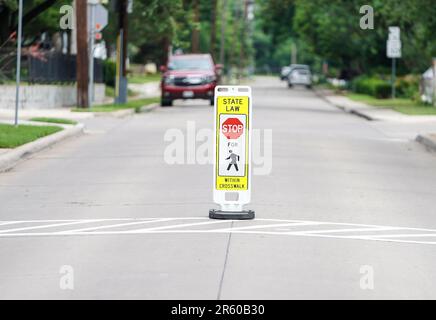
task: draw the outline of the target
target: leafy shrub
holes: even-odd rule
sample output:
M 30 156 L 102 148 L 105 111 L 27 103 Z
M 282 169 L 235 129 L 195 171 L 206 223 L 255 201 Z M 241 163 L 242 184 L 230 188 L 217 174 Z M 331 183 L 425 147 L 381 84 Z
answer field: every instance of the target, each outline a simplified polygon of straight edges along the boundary
M 377 83 L 373 84 L 373 89 L 374 93 L 373 95 L 377 98 L 382 99 L 386 99 L 390 97 L 392 88 L 391 89 L 391 84 L 385 81 L 378 81 Z
M 419 76 L 415 75 L 406 75 L 408 76 L 401 77 L 397 79 L 396 84 L 396 89 L 399 97 L 405 98 L 414 99 L 418 96 L 419 98 L 419 88 L 420 80 Z
M 351 86 L 352 90 L 357 93 L 365 94 L 373 96 L 377 98 L 384 99 L 389 97 L 391 91 L 391 87 L 389 82 L 378 77 L 361 76 L 353 79 Z
M 385 98 L 389 98 L 391 94 L 391 87 L 390 80 L 390 76 L 388 76 L 384 79 L 380 76 L 377 77 L 361 76 L 353 79 L 351 88 L 354 92 L 374 96 L 374 97 L 383 99 Z M 420 78 L 416 75 L 409 75 L 397 78 L 395 85 L 396 91 L 396 96 L 400 98 L 416 99 L 418 97 L 419 99 L 419 84 Z
M 107 86 L 114 87 L 115 87 L 116 67 L 116 63 L 113 61 L 109 60 L 105 60 L 103 65 L 104 67 L 104 82 Z

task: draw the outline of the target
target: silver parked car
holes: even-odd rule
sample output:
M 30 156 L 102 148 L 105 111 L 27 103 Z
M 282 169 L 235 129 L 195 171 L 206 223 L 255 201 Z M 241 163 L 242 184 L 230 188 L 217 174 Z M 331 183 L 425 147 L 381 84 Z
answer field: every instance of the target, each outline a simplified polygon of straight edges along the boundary
M 310 69 L 310 67 L 306 65 L 299 65 L 292 68 L 287 77 L 288 87 L 292 87 L 295 85 L 303 85 L 307 87 L 307 88 L 311 88 L 312 84 L 312 75 Z
M 287 79 L 287 77 L 292 68 L 290 67 L 292 66 L 285 66 L 281 68 L 280 78 L 282 81 Z

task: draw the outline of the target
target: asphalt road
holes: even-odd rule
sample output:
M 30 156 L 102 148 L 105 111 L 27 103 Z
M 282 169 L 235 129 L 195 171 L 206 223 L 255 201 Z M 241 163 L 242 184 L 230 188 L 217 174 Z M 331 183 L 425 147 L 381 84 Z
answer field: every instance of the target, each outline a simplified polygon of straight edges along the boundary
M 209 208 L 215 207 L 212 201 L 212 165 L 198 163 L 168 164 L 163 155 L 170 142 L 163 139 L 169 129 L 178 129 L 187 137 L 188 128 L 211 129 L 213 124 L 213 108 L 201 102 L 181 102 L 170 108 L 160 108 L 153 112 L 122 119 L 98 118 L 86 120 L 87 133 L 40 153 L 0 176 L 0 298 L 111 299 L 248 299 L 341 298 L 357 299 L 402 298 L 436 298 L 436 156 L 404 136 L 400 125 L 371 122 L 343 112 L 320 99 L 311 91 L 303 89 L 288 89 L 285 84 L 271 78 L 260 78 L 253 85 L 254 112 L 253 127 L 260 130 L 272 129 L 272 170 L 267 174 L 253 176 L 252 204 L 247 207 L 256 211 L 257 220 L 245 222 L 212 221 L 207 218 Z

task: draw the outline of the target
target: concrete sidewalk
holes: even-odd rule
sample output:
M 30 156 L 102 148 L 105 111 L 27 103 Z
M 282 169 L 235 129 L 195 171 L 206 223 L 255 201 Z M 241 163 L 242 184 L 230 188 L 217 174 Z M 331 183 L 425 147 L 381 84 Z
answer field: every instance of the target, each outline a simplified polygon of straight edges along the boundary
M 63 130 L 38 139 L 15 148 L 11 149 L 0 149 L 0 172 L 8 171 L 20 162 L 25 159 L 40 151 L 50 147 L 66 139 L 82 134 L 84 129 L 84 124 L 80 123 L 76 125 L 72 125 L 48 123 L 25 121 L 20 121 L 21 124 L 29 124 L 37 126 L 40 125 L 50 125 L 64 128 Z M 12 124 L 12 121 L 0 121 L 2 123 Z
M 20 110 L 19 115 L 20 123 L 24 123 L 28 120 L 35 118 L 41 117 L 48 118 L 59 118 L 79 121 L 96 117 L 113 117 L 118 118 L 127 116 L 135 114 L 136 110 L 132 108 L 126 109 L 122 109 L 114 111 L 108 112 L 75 112 L 70 109 L 66 108 L 61 108 L 59 109 L 49 109 L 27 110 Z M 10 123 L 14 118 L 14 110 L 0 109 L 0 122 L 6 122 Z M 155 103 L 153 104 L 146 105 L 141 108 L 141 113 L 151 111 L 159 105 Z
M 91 118 L 94 116 L 92 113 L 84 112 L 74 112 L 69 108 L 61 108 L 57 109 L 39 109 L 19 110 L 19 120 L 28 120 L 32 118 L 41 117 L 56 118 L 60 118 L 74 120 L 79 120 Z M 9 120 L 14 119 L 15 114 L 15 110 L 5 109 L 0 109 L 0 120 Z
M 325 89 L 314 89 L 315 93 L 324 100 L 344 111 L 361 117 L 367 120 L 372 121 L 382 122 L 396 127 L 397 134 L 400 134 L 402 138 L 407 138 L 410 140 L 414 140 L 422 144 L 429 150 L 436 151 L 436 134 L 432 132 L 436 132 L 436 116 L 414 115 L 406 115 L 388 108 L 373 107 L 364 103 L 354 101 L 342 95 L 337 94 L 331 90 Z
M 416 141 L 420 143 L 425 146 L 428 150 L 435 152 L 436 152 L 436 133 L 432 133 L 434 134 L 420 134 L 416 137 Z
M 342 95 L 335 94 L 332 90 L 322 89 L 315 89 L 316 94 L 331 104 L 347 112 L 352 113 L 372 121 L 390 121 L 413 122 L 430 122 L 434 121 L 436 124 L 436 116 L 428 115 L 415 115 L 415 116 L 403 114 L 389 108 L 375 107 L 359 102 L 354 101 Z
M 146 98 L 159 97 L 161 92 L 160 91 L 160 83 L 158 82 L 150 82 L 148 83 L 137 84 L 131 83 L 133 84 L 128 84 L 128 89 L 129 89 L 137 93 L 138 93 L 137 99 L 138 98 Z

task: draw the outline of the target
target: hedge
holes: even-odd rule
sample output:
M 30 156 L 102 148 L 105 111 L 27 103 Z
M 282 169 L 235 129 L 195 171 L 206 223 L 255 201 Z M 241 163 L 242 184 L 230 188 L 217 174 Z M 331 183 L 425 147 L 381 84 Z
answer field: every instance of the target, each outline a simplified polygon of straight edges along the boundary
M 390 98 L 391 94 L 391 85 L 390 80 L 385 80 L 380 76 L 377 77 L 361 76 L 354 79 L 351 83 L 351 88 L 354 92 L 358 93 L 365 94 L 381 99 Z M 413 75 L 406 75 L 408 76 L 398 77 L 395 83 L 396 92 L 396 96 L 400 98 L 405 98 L 414 99 L 419 98 L 419 76 Z M 384 76 L 385 79 L 389 78 L 389 76 Z
M 396 84 L 397 97 L 407 98 L 417 100 L 421 99 L 418 97 L 420 96 L 419 91 L 420 77 L 417 75 L 406 75 L 408 76 L 401 77 L 397 79 Z
M 104 82 L 107 86 L 114 87 L 115 87 L 116 67 L 116 63 L 113 61 L 109 60 L 105 60 L 104 63 Z
M 373 77 L 363 76 L 355 78 L 352 82 L 352 90 L 357 93 L 365 94 L 373 96 L 377 98 L 384 99 L 389 97 L 391 93 L 391 86 L 389 81 L 383 80 L 379 78 Z

